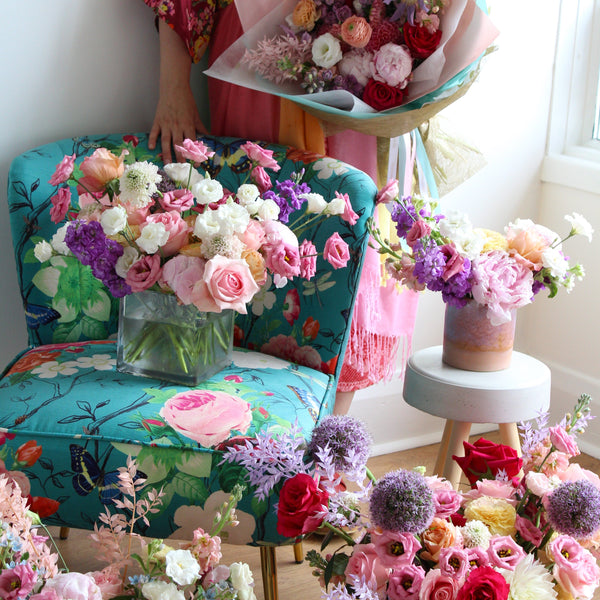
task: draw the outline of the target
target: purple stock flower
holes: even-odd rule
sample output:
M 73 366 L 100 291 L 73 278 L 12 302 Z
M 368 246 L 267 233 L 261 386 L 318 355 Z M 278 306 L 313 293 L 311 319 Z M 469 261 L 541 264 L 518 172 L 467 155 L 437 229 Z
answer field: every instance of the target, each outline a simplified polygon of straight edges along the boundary
M 565 481 L 548 496 L 548 519 L 553 528 L 560 533 L 572 536 L 576 538 L 582 538 L 592 535 L 600 526 L 600 491 L 590 482 L 586 480 Z
M 418 534 L 425 530 L 432 522 L 435 512 L 435 505 L 432 492 L 423 476 L 416 471 L 400 470 L 389 472 L 380 479 L 373 489 L 370 500 L 370 510 L 373 523 L 384 530 Z
M 422 284 L 426 285 L 429 290 L 436 291 L 441 291 L 444 284 L 442 277 L 446 266 L 446 259 L 440 247 L 430 238 L 424 238 L 416 243 L 413 249 L 415 257 L 415 263 L 413 272 L 416 279 Z M 427 242 L 423 247 L 423 240 Z
M 67 246 L 79 261 L 84 265 L 90 265 L 94 257 L 99 245 L 103 245 L 106 237 L 100 223 L 96 221 L 85 222 L 80 220 L 70 222 L 65 235 L 65 242 Z
M 290 179 L 276 182 L 276 191 L 270 190 L 264 193 L 262 197 L 275 201 L 280 208 L 279 221 L 286 223 L 289 221 L 289 217 L 292 212 L 300 209 L 305 201 L 298 196 L 310 192 L 310 187 L 305 182 L 297 183 Z
M 406 196 L 399 202 L 394 204 L 391 209 L 391 218 L 396 224 L 396 230 L 399 237 L 406 237 L 406 235 L 411 228 L 418 217 L 417 212 L 411 200 L 411 196 Z

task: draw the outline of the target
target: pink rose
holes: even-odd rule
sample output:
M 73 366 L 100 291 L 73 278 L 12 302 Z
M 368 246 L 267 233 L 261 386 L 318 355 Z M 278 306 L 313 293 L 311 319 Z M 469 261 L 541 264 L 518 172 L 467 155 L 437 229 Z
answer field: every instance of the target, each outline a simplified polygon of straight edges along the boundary
M 313 243 L 310 240 L 304 239 L 299 248 L 300 262 L 300 276 L 304 279 L 310 280 L 315 275 L 316 269 L 316 264 L 317 252 Z
M 159 280 L 161 273 L 160 256 L 156 254 L 154 255 L 145 255 L 131 266 L 127 273 L 126 282 L 131 288 L 133 292 L 139 292 L 150 288 Z
M 376 530 L 371 533 L 371 539 L 380 558 L 384 566 L 396 569 L 399 565 L 407 563 L 412 563 L 421 545 L 415 536 L 408 533 Z
M 435 510 L 435 516 L 441 518 L 446 518 L 456 513 L 461 506 L 462 498 L 461 494 L 455 491 L 452 485 L 449 481 L 433 477 L 426 477 L 427 483 L 433 493 L 433 497 Z
M 288 291 L 284 300 L 283 309 L 283 315 L 287 322 L 292 326 L 293 324 L 298 318 L 300 314 L 300 299 L 298 291 L 296 288 L 293 288 Z
M 264 230 L 260 222 L 255 220 L 251 219 L 248 224 L 245 231 L 237 236 L 245 245 L 249 250 L 259 250 L 264 242 L 265 236 Z
M 155 213 L 147 217 L 145 225 L 140 229 L 142 232 L 146 224 L 153 223 L 162 223 L 169 235 L 168 241 L 161 247 L 161 253 L 166 257 L 172 256 L 182 247 L 188 243 L 189 235 L 191 229 L 187 222 L 182 218 L 179 212 L 172 210 L 173 211 Z
M 168 399 L 160 410 L 160 414 L 170 426 L 183 435 L 197 442 L 204 447 L 208 448 L 217 445 L 230 437 L 232 431 L 238 431 L 242 434 L 246 433 L 252 421 L 250 405 L 239 397 L 228 394 L 224 392 L 197 389 L 179 393 Z
M 425 575 L 425 570 L 420 566 L 409 564 L 405 564 L 393 569 L 392 573 L 390 574 L 387 592 L 387 596 L 389 600 L 418 600 L 420 591 Z
M 51 221 L 56 224 L 62 221 L 67 213 L 71 203 L 71 192 L 70 188 L 65 188 L 63 187 L 58 190 L 57 194 L 52 197 L 51 200 L 52 205 L 50 211 Z
M 345 207 L 344 211 L 341 216 L 342 219 L 347 222 L 351 225 L 355 225 L 359 218 L 359 215 L 354 211 L 349 197 L 347 193 L 341 194 L 337 191 L 335 192 L 336 198 L 342 198 L 345 203 Z
M 70 177 L 73 171 L 76 155 L 74 154 L 70 156 L 66 154 L 58 165 L 54 173 L 51 177 L 49 181 L 50 185 L 56 186 L 66 182 Z
M 515 488 L 509 481 L 505 481 L 493 479 L 482 479 L 484 480 L 479 480 L 474 483 L 475 487 L 471 490 L 462 494 L 464 500 L 470 500 L 485 496 L 504 499 L 514 506 L 516 506 L 517 502 L 514 497 L 515 495 Z
M 194 285 L 203 277 L 205 261 L 199 257 L 183 255 L 180 254 L 173 257 L 164 264 L 159 282 L 161 286 L 168 286 L 176 295 L 182 303 L 188 305 L 192 303 Z
M 45 589 L 53 589 L 60 597 L 72 600 L 102 600 L 102 594 L 100 589 L 91 576 L 75 572 L 60 573 L 46 582 Z
M 37 580 L 36 574 L 28 563 L 23 564 L 18 564 L 11 568 L 5 568 L 0 574 L 0 597 L 3 600 L 15 600 L 27 597 L 32 590 Z
M 275 171 L 280 171 L 280 166 L 273 157 L 273 151 L 264 148 L 255 143 L 248 141 L 240 147 L 248 156 L 250 160 L 256 163 L 261 167 L 265 168 L 269 168 Z
M 257 166 L 252 170 L 251 174 L 251 178 L 258 188 L 261 194 L 271 189 L 272 185 L 271 179 L 263 167 Z
M 517 564 L 525 557 L 525 553 L 522 547 L 517 544 L 511 536 L 503 536 L 495 535 L 492 536 L 487 550 L 490 564 L 495 567 L 510 570 L 514 570 Z
M 395 199 L 399 197 L 400 192 L 398 180 L 394 179 L 395 180 L 389 180 L 387 184 L 378 192 L 376 199 L 376 204 L 387 204 L 391 202 Z
M 218 255 L 206 262 L 202 280 L 198 281 L 192 290 L 193 303 L 199 310 L 207 312 L 220 312 L 225 309 L 232 309 L 243 314 L 247 313 L 246 305 L 260 289 L 253 277 L 247 262 L 242 259 L 231 259 Z
M 334 232 L 326 242 L 323 253 L 324 258 L 336 269 L 345 267 L 350 257 L 348 245 L 340 236 L 337 232 Z
M 195 163 L 199 163 L 203 162 L 214 155 L 214 151 L 209 151 L 208 147 L 201 141 L 187 138 L 183 140 L 182 145 L 175 145 L 175 150 L 179 152 L 184 159 L 190 160 Z
M 406 240 L 407 244 L 412 248 L 423 237 L 428 236 L 431 232 L 431 228 L 425 221 L 418 219 L 420 220 L 415 221 L 408 232 L 407 231 Z
M 433 569 L 428 571 L 422 583 L 419 596 L 420 600 L 454 600 L 459 586 L 459 581 L 453 577 L 444 574 L 438 569 Z
M 167 211 L 174 210 L 181 213 L 182 212 L 190 209 L 194 204 L 194 198 L 193 193 L 189 190 L 183 188 L 167 192 L 163 196 L 158 199 L 159 203 L 163 209 Z
M 455 546 L 447 548 L 443 548 L 440 552 L 439 557 L 439 568 L 444 574 L 463 581 L 470 569 L 468 550 Z
M 576 456 L 580 454 L 577 444 L 574 438 L 561 427 L 559 426 L 549 427 L 551 443 L 555 446 L 557 450 L 564 453 L 570 457 Z
M 352 554 L 349 559 L 344 573 L 346 577 L 353 575 L 359 579 L 364 578 L 370 588 L 378 592 L 384 592 L 389 574 L 391 570 L 384 566 L 379 556 L 373 543 L 368 544 L 358 544 L 353 547 Z
M 375 53 L 373 62 L 375 69 L 374 79 L 387 84 L 392 87 L 404 88 L 408 83 L 408 79 L 412 71 L 412 58 L 408 49 L 406 46 L 389 43 L 383 46 Z
M 94 151 L 92 155 L 85 158 L 80 167 L 84 175 L 78 182 L 83 190 L 89 192 L 103 192 L 106 184 L 115 179 L 117 179 L 123 175 L 124 169 L 124 156 L 128 153 L 125 149 L 118 157 L 105 148 L 99 148 Z
M 516 253 L 526 261 L 527 265 L 537 271 L 542 268 L 543 264 L 542 256 L 544 252 L 558 236 L 546 228 L 537 225 L 529 221 L 521 221 L 519 227 L 508 227 L 506 234 L 506 239 L 508 243 L 509 251 Z

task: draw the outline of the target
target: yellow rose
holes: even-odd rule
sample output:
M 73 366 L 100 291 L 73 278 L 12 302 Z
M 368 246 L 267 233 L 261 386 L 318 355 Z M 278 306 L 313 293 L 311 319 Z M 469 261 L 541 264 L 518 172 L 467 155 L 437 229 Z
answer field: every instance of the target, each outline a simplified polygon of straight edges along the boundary
M 516 534 L 515 520 L 516 522 L 516 510 L 509 502 L 501 498 L 494 498 L 486 496 L 482 496 L 468 503 L 463 514 L 467 520 L 480 520 L 485 524 L 493 535 L 497 535 L 510 536 Z
M 319 18 L 319 12 L 314 1 L 312 0 L 300 0 L 294 9 L 292 16 L 292 21 L 295 26 L 307 30 L 305 31 L 310 31 L 314 28 L 316 20 Z

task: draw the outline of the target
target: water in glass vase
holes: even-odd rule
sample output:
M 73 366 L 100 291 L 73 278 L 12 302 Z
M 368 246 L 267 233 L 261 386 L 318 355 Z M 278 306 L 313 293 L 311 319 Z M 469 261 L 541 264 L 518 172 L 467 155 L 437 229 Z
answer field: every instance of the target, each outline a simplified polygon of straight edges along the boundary
M 121 299 L 120 308 L 117 347 L 117 371 L 166 380 L 193 387 L 231 364 L 234 311 L 224 311 L 220 313 L 202 313 L 192 305 L 180 305 L 174 295 L 151 291 L 145 291 L 129 295 Z

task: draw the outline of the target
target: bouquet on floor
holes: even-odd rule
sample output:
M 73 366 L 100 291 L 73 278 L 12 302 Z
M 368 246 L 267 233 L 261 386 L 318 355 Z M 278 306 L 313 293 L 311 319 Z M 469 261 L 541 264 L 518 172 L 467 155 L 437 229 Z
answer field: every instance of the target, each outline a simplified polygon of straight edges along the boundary
M 365 466 L 368 440 L 364 427 L 352 417 L 328 417 L 316 428 L 307 446 L 297 438 L 275 435 L 269 444 L 264 440 L 229 449 L 229 458 L 246 467 L 249 481 L 260 498 L 273 487 L 279 487 L 278 529 L 287 535 L 300 536 L 321 528 L 330 532 L 322 542 L 321 551 L 311 550 L 306 556 L 323 589 L 322 597 L 331 600 L 510 600 L 570 598 L 590 600 L 600 583 L 600 477 L 571 460 L 579 453 L 576 438 L 590 422 L 590 397 L 582 394 L 573 411 L 554 426 L 548 426 L 548 414 L 539 416 L 536 425 L 522 424 L 523 457 L 510 447 L 480 439 L 474 444 L 465 443 L 465 456 L 456 458 L 472 486 L 468 491 L 455 491 L 449 482 L 436 476 L 426 476 L 423 469 L 391 471 L 377 480 Z
M 283 96 L 300 103 L 303 108 L 326 121 L 371 133 L 374 126 L 381 130 L 380 135 L 392 137 L 411 130 L 463 94 L 476 74 L 479 60 L 498 33 L 474 0 L 360 0 L 352 3 L 342 0 L 288 0 L 274 5 L 267 14 L 235 43 L 208 69 L 207 74 L 240 85 Z M 380 113 L 386 115 L 420 109 L 429 104 L 427 111 L 408 118 L 382 121 L 380 128 L 368 121 Z
M 17 483 L 4 475 L 0 475 L 0 597 L 4 600 L 119 600 L 130 598 L 153 600 L 161 599 L 182 600 L 186 598 L 221 600 L 255 600 L 253 574 L 246 563 L 235 562 L 228 566 L 221 563 L 221 533 L 224 527 L 236 525 L 235 507 L 241 495 L 241 487 L 234 488 L 230 498 L 217 512 L 210 534 L 199 528 L 195 530 L 192 540 L 174 547 L 159 539 L 146 540 L 134 532 L 136 521 L 147 521 L 147 514 L 157 512 L 162 502 L 162 491 L 145 490 L 146 481 L 137 470 L 135 462 L 129 458 L 127 465 L 119 470 L 118 495 L 113 501 L 118 511 L 113 512 L 107 507 L 90 535 L 97 549 L 97 557 L 107 565 L 101 570 L 87 573 L 73 572 L 57 566 L 64 563 L 49 534 L 40 535 L 37 531 L 42 526 L 37 514 L 27 511 L 26 502 Z
M 473 227 L 467 215 L 454 210 L 445 215 L 436 212 L 436 202 L 415 196 L 400 197 L 398 181 L 392 181 L 380 192 L 379 200 L 388 206 L 400 243 L 391 244 L 372 223 L 370 228 L 377 250 L 386 257 L 386 270 L 391 277 L 411 289 L 441 292 L 444 302 L 460 308 L 472 299 L 483 306 L 492 325 L 499 325 L 511 321 L 511 311 L 531 303 L 540 291 L 547 290 L 550 298 L 555 297 L 561 287 L 571 292 L 576 282 L 584 278 L 584 270 L 581 264 L 569 265 L 569 258 L 564 252 L 563 243 L 575 236 L 581 235 L 592 241 L 593 230 L 588 221 L 577 213 L 564 216 L 570 226 L 567 234 L 563 237 L 551 230 L 528 219 L 517 219 L 505 227 L 504 233 Z

